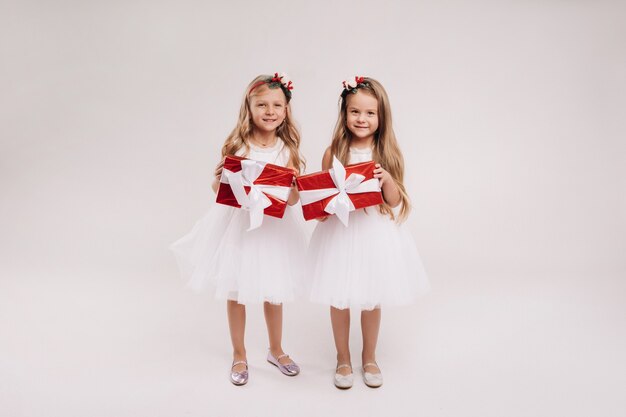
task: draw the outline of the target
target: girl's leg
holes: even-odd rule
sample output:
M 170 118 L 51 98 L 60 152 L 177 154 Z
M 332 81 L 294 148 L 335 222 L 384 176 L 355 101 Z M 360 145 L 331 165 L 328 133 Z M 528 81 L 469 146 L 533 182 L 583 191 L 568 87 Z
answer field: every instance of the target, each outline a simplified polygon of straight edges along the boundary
M 264 312 L 268 333 L 270 349 L 271 354 L 276 358 L 284 354 L 282 347 L 282 332 L 283 310 L 282 304 L 272 304 L 268 302 L 264 302 Z M 288 364 L 294 362 L 288 357 L 284 357 L 278 360 L 282 364 Z
M 246 351 L 244 342 L 245 326 L 246 318 L 245 305 L 239 304 L 235 301 L 229 299 L 227 302 L 227 312 L 231 339 L 233 350 L 233 362 L 242 360 L 246 360 Z M 238 364 L 233 369 L 234 371 L 243 372 L 247 367 L 243 364 Z
M 381 319 L 381 309 L 378 307 L 370 311 L 364 309 L 361 313 L 361 322 L 363 341 L 362 362 L 363 364 L 372 363 L 376 363 L 376 347 L 378 338 Z M 381 371 L 375 366 L 367 366 L 365 370 L 371 373 L 378 373 Z
M 351 364 L 349 348 L 350 311 L 349 309 L 338 309 L 331 306 L 330 310 L 331 316 L 331 321 L 333 332 L 337 353 L 337 361 L 338 365 L 345 364 Z M 352 369 L 344 367 L 337 370 L 337 374 L 346 375 L 352 373 Z

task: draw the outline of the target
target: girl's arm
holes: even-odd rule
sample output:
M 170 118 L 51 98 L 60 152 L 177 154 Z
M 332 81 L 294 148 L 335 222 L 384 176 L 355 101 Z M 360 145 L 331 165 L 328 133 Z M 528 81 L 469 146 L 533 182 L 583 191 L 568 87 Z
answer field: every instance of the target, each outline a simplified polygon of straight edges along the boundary
M 328 147 L 325 152 L 323 156 L 322 163 L 322 170 L 327 170 L 331 168 L 332 168 L 332 156 L 330 147 Z M 324 216 L 317 219 L 317 220 L 322 222 L 327 220 L 328 216 Z
M 378 178 L 381 187 L 383 198 L 387 204 L 389 204 L 392 208 L 398 206 L 401 201 L 401 196 L 398 188 L 394 180 L 390 174 L 386 170 L 382 168 L 380 164 L 376 164 L 373 172 L 375 178 Z
M 332 148 L 328 147 L 325 152 L 323 156 L 322 163 L 322 170 L 327 170 L 331 168 L 332 168 L 332 158 L 331 149 Z
M 216 166 L 214 173 L 214 180 L 212 184 L 212 189 L 217 195 L 217 191 L 219 187 L 221 175 L 224 163 L 224 159 L 222 159 L 220 163 Z
M 297 189 L 296 183 L 294 177 L 292 184 L 290 193 L 287 202 L 288 205 L 292 206 L 298 202 L 299 198 L 299 193 Z M 292 169 L 297 176 L 298 170 L 290 166 L 288 167 Z

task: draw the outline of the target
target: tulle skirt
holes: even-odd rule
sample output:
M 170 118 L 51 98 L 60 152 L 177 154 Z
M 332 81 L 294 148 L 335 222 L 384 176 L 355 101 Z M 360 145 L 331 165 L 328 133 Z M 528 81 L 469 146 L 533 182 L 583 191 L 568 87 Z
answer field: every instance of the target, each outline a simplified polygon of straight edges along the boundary
M 348 227 L 344 226 L 336 216 L 331 216 L 324 222 L 318 223 L 312 235 L 309 247 L 310 297 L 312 301 L 328 304 L 337 308 L 359 308 L 363 310 L 370 310 L 379 306 L 409 304 L 418 296 L 429 291 L 429 283 L 412 236 L 404 226 L 379 213 L 375 207 L 351 212 Z
M 208 286 L 214 285 L 216 298 L 234 300 L 241 304 L 257 303 L 266 301 L 275 304 L 293 300 L 304 292 L 303 280 L 306 249 L 306 235 L 297 217 L 299 213 L 295 207 L 288 206 L 282 219 L 264 216 L 262 227 L 247 232 L 249 225 L 249 215 L 247 211 L 214 203 L 207 213 L 196 223 L 191 232 L 171 245 L 181 272 L 189 287 L 195 290 L 202 290 Z

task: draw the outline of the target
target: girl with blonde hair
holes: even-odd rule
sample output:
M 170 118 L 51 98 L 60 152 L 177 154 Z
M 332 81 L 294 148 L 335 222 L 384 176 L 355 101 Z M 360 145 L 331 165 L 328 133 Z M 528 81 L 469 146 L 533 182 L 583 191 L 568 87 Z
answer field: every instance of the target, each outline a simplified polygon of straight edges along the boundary
M 282 350 L 282 303 L 293 299 L 301 284 L 303 254 L 307 248 L 304 230 L 296 223 L 295 208 L 289 207 L 300 199 L 293 185 L 283 219 L 264 216 L 260 227 L 249 231 L 249 212 L 242 209 L 216 204 L 208 212 L 194 227 L 190 233 L 170 246 L 175 254 L 182 274 L 186 277 L 191 288 L 202 289 L 209 282 L 215 285 L 215 297 L 227 300 L 227 311 L 233 354 L 229 380 L 236 385 L 244 385 L 249 381 L 248 366 L 244 339 L 247 304 L 263 303 L 269 341 L 267 360 L 278 368 L 285 375 L 296 376 L 301 368 Z M 299 151 L 300 135 L 293 121 L 290 106 L 293 85 L 284 74 L 259 75 L 248 86 L 240 108 L 237 124 L 225 141 L 221 151 L 222 157 L 232 155 L 291 168 L 296 175 L 304 169 L 304 162 Z M 224 162 L 224 158 L 215 169 L 215 179 L 211 188 L 217 193 Z
M 377 162 L 372 174 L 379 180 L 384 204 L 351 212 L 348 225 L 344 226 L 336 216 L 325 217 L 317 224 L 312 236 L 309 248 L 312 279 L 311 300 L 331 305 L 331 321 L 337 354 L 337 364 L 334 381 L 338 388 L 351 388 L 353 379 L 349 342 L 350 308 L 360 309 L 363 342 L 362 359 L 362 373 L 365 384 L 371 387 L 382 386 L 382 374 L 375 357 L 381 317 L 381 306 L 409 304 L 419 294 L 428 291 L 428 282 L 412 237 L 402 224 L 410 211 L 410 202 L 404 186 L 404 161 L 393 130 L 389 100 L 383 86 L 373 78 L 354 76 L 354 80 L 344 81 L 340 101 L 338 118 L 330 147 L 324 153 L 321 169 L 331 169 L 334 155 L 343 165 L 371 161 Z

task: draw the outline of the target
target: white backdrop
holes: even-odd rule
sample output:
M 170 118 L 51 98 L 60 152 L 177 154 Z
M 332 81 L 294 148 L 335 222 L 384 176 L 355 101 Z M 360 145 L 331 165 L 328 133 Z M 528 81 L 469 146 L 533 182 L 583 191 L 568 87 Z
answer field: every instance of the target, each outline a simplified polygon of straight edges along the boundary
M 619 1 L 342 2 L 320 1 L 147 2 L 3 1 L 0 13 L 0 415 L 176 415 L 213 415 L 245 398 L 256 400 L 247 406 L 272 407 L 277 385 L 286 404 L 301 404 L 313 393 L 332 397 L 298 414 L 324 415 L 330 409 L 376 414 L 393 407 L 434 415 L 618 415 L 626 404 L 614 394 L 624 391 L 626 295 L 626 27 L 623 22 L 626 5 Z M 259 310 L 250 309 L 248 351 L 258 351 L 257 383 L 237 392 L 228 385 L 229 344 L 223 304 L 183 290 L 167 245 L 188 231 L 213 198 L 209 184 L 224 138 L 234 126 L 245 86 L 258 73 L 287 72 L 295 83 L 293 110 L 301 129 L 308 173 L 317 170 L 335 124 L 341 81 L 354 74 L 376 77 L 389 92 L 395 127 L 407 166 L 406 185 L 415 205 L 409 222 L 434 288 L 432 295 L 413 308 L 392 310 L 383 318 L 380 353 L 387 382 L 381 391 L 354 390 L 339 394 L 329 389 L 334 355 L 326 308 L 298 304 L 286 308 L 285 344 L 307 368 L 295 386 L 263 371 L 264 328 Z M 277 416 L 288 409 L 262 409 Z M 356 327 L 354 358 L 360 335 Z

